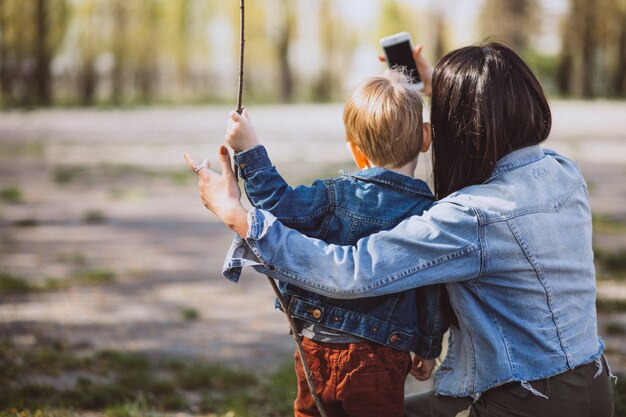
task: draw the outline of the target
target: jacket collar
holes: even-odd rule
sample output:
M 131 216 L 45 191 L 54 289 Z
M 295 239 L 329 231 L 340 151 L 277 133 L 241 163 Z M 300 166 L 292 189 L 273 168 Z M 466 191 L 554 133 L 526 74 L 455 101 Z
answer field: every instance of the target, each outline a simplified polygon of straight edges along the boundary
M 434 199 L 434 196 L 425 182 L 419 179 L 412 178 L 384 168 L 376 167 L 362 170 L 355 173 L 349 173 L 343 172 L 343 175 L 368 182 L 383 184 L 391 188 L 421 196 Z
M 514 151 L 504 156 L 497 162 L 489 180 L 495 177 L 521 167 L 537 161 L 545 157 L 545 154 L 539 145 L 525 147 Z

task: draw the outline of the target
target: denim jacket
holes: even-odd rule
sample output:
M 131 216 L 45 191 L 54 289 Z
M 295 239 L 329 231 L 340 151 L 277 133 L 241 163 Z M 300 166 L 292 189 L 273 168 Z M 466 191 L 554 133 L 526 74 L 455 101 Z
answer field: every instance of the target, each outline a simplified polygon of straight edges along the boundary
M 516 380 L 527 386 L 529 381 L 550 377 L 598 359 L 605 345 L 597 334 L 595 272 L 593 263 L 591 215 L 584 178 L 573 162 L 553 152 L 533 146 L 514 151 L 498 161 L 491 176 L 485 183 L 467 187 L 439 201 L 422 215 L 408 218 L 392 229 L 361 239 L 352 246 L 331 245 L 307 237 L 282 225 L 268 212 L 251 210 L 247 240 L 234 250 L 234 258 L 275 278 L 327 296 L 349 298 L 380 295 L 436 283 L 446 283 L 451 302 L 460 326 L 452 326 L 448 352 L 435 377 L 435 389 L 439 394 L 477 397 L 490 388 Z M 327 271 L 322 275 L 315 274 L 317 270 Z
M 331 179 L 317 180 L 310 186 L 289 187 L 271 163 L 263 145 L 235 155 L 235 161 L 239 166 L 249 200 L 255 207 L 269 211 L 286 225 L 330 244 L 352 245 L 360 238 L 392 227 L 411 215 L 420 214 L 434 203 L 434 197 L 424 182 L 381 168 L 373 168 Z M 443 335 L 448 328 L 451 312 L 444 285 L 434 285 L 387 295 L 349 300 L 337 300 L 285 283 L 280 283 L 279 287 L 291 314 L 298 319 L 319 324 L 335 330 L 354 335 L 401 350 L 412 350 L 426 359 L 440 356 Z M 321 277 L 328 274 L 327 270 L 310 264 L 311 273 Z M 225 268 L 232 270 L 238 264 L 227 257 Z M 236 279 L 239 275 L 231 273 L 228 278 Z M 241 239 L 236 239 L 232 247 L 237 247 Z

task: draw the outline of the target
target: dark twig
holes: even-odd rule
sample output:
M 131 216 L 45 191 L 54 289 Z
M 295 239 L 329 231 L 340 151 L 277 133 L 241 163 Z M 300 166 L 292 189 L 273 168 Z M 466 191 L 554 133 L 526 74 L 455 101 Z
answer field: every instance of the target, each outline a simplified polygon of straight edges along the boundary
M 283 297 L 275 282 L 272 278 L 267 277 L 275 293 L 277 299 L 286 317 L 297 348 L 304 371 L 308 386 L 317 408 L 320 413 L 321 417 L 327 417 L 324 407 L 316 391 L 311 375 L 310 369 L 306 360 L 298 328 L 286 305 Z M 244 0 L 240 0 L 240 55 L 238 85 L 237 106 L 237 113 L 241 114 L 243 110 L 242 100 L 243 94 L 244 61 L 245 31 L 245 9 Z M 234 163 L 234 174 L 237 180 L 239 180 L 238 166 Z
M 274 280 L 270 277 L 267 277 L 275 293 L 280 306 L 285 314 L 287 318 L 292 335 L 295 341 L 296 345 L 303 368 L 308 386 L 317 408 L 322 417 L 327 417 L 324 407 L 316 391 L 312 378 L 311 372 L 307 362 L 305 356 L 299 333 L 298 327 L 290 313 L 286 305 L 283 297 Z
M 245 32 L 245 9 L 244 0 L 240 0 L 240 55 L 238 85 L 237 108 L 237 113 L 241 114 L 243 110 L 242 102 L 243 92 L 244 61 Z
M 244 0 L 240 0 L 240 51 L 239 55 L 240 59 L 239 66 L 238 87 L 237 100 L 237 113 L 242 115 L 243 107 L 242 103 L 243 93 L 244 62 L 245 32 L 245 7 Z M 239 170 L 238 165 L 234 162 L 234 175 L 238 183 L 239 180 Z

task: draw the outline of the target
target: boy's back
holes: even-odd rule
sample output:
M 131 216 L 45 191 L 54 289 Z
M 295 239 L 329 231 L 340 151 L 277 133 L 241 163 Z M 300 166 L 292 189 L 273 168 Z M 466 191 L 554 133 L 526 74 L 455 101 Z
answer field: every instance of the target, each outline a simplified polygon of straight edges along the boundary
M 246 111 L 241 116 L 231 112 L 226 141 L 237 151 L 243 151 L 235 156 L 250 202 L 258 208 L 268 210 L 283 223 L 308 235 L 334 244 L 351 245 L 362 237 L 392 228 L 405 218 L 420 214 L 434 202 L 434 198 L 424 181 L 412 178 L 419 152 L 427 152 L 430 144 L 430 127 L 422 122 L 422 100 L 403 74 L 391 73 L 385 77 L 371 77 L 354 90 L 343 109 L 347 145 L 361 171 L 336 178 L 315 181 L 311 186 L 290 187 L 271 164 L 265 148 L 261 146 Z M 374 416 L 401 417 L 403 412 L 403 386 L 410 364 L 409 351 L 414 351 L 419 364 L 413 370 L 427 379 L 434 361 L 424 361 L 439 356 L 443 334 L 448 328 L 447 297 L 443 286 L 430 286 L 379 297 L 348 300 L 333 299 L 281 282 L 280 287 L 290 314 L 300 321 L 304 353 L 324 405 L 335 410 L 332 415 L 361 417 Z M 296 359 L 296 373 L 298 377 L 298 394 L 294 406 L 296 417 L 317 415 L 300 363 Z M 237 280 L 239 271 L 236 253 L 241 242 L 237 239 L 228 256 L 225 268 L 231 272 L 227 277 Z M 327 271 L 319 270 L 320 277 Z
M 382 168 L 371 168 L 329 179 L 315 181 L 311 186 L 289 187 L 272 164 L 263 145 L 235 155 L 249 200 L 258 208 L 270 211 L 283 223 L 308 235 L 334 244 L 351 245 L 362 237 L 392 228 L 407 217 L 420 214 L 434 203 L 434 197 L 425 182 Z M 440 287 L 428 287 L 386 296 L 346 300 L 331 299 L 281 282 L 279 286 L 292 315 L 303 321 L 303 335 L 319 342 L 346 343 L 366 339 L 405 351 L 412 350 L 425 358 L 438 357 L 443 332 L 434 322 L 445 323 L 436 313 L 445 300 Z

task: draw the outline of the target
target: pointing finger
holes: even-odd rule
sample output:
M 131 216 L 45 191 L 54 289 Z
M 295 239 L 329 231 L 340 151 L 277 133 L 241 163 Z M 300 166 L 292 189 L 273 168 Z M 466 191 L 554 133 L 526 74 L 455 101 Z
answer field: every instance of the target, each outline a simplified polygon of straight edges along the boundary
M 233 167 L 232 169 L 231 163 L 230 156 L 226 147 L 222 145 L 219 150 L 219 157 L 222 167 L 222 175 L 227 176 L 234 176 Z
M 188 165 L 191 170 L 191 171 L 195 172 L 194 165 L 195 167 L 195 162 L 193 158 L 188 154 L 184 154 L 184 158 Z

